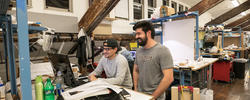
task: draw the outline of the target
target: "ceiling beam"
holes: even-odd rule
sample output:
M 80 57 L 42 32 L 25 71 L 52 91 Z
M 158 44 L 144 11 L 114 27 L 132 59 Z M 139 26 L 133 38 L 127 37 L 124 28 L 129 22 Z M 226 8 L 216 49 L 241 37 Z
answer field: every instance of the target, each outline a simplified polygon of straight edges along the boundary
M 92 4 L 88 9 L 78 24 L 79 29 L 80 28 L 83 28 L 85 32 L 89 35 L 92 35 L 93 30 L 98 26 L 98 25 L 110 12 L 117 4 L 120 0 L 94 0 Z
M 250 31 L 250 25 L 249 25 L 245 27 L 244 26 L 243 31 Z
M 246 21 L 249 19 L 250 19 L 250 13 L 245 16 L 235 21 L 230 23 L 225 26 L 226 28 L 230 27 L 234 27 L 237 26 Z
M 187 11 L 198 11 L 200 16 L 202 14 L 204 13 L 215 6 L 225 0 L 203 0 L 201 1 Z
M 250 31 L 250 25 L 248 25 L 248 26 L 242 29 L 244 31 Z
M 248 27 L 246 26 L 250 25 L 250 19 L 239 25 L 241 28 Z
M 134 35 L 132 34 L 114 34 L 108 35 L 98 34 L 94 34 L 94 40 L 104 40 L 112 38 L 120 41 L 123 40 L 131 41 L 132 43 L 132 41 L 135 42 L 136 40 Z
M 243 12 L 249 9 L 250 8 L 249 4 L 250 6 L 250 0 L 247 0 L 247 1 L 236 7 L 225 13 L 213 20 L 207 23 L 206 25 L 221 24 L 226 21 L 241 13 L 242 12 Z
M 245 27 L 246 29 L 250 24 L 250 19 L 241 24 L 236 27 L 240 27 L 243 31 Z M 239 29 L 232 28 L 233 31 L 235 31 Z

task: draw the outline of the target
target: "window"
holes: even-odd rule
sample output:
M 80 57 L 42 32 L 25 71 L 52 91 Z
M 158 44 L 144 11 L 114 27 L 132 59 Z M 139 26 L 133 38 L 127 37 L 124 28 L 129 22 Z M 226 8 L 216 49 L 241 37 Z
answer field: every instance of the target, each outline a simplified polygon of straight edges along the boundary
M 27 0 L 27 6 L 30 7 L 31 7 L 31 3 L 32 5 L 31 0 Z
M 134 10 L 134 19 L 142 19 L 143 17 L 143 5 L 142 0 L 134 0 L 133 8 Z
M 142 0 L 134 0 L 135 4 L 136 3 L 142 4 Z
M 148 0 L 148 6 L 154 8 L 156 7 L 156 3 L 155 0 Z
M 175 12 L 177 12 L 177 3 L 173 1 L 171 3 L 171 7 L 175 9 Z
M 152 15 L 154 10 L 152 9 L 148 9 L 148 18 L 151 18 L 151 13 Z
M 58 10 L 67 11 L 71 12 L 72 10 L 72 0 L 46 0 L 45 3 L 45 7 L 49 9 L 54 9 Z
M 163 0 L 163 5 L 165 6 L 169 6 L 169 0 Z
M 134 19 L 142 19 L 142 6 L 140 5 L 134 5 Z
M 185 11 L 188 11 L 188 7 L 185 7 Z
M 184 10 L 184 6 L 180 4 L 179 5 L 179 12 L 185 11 Z

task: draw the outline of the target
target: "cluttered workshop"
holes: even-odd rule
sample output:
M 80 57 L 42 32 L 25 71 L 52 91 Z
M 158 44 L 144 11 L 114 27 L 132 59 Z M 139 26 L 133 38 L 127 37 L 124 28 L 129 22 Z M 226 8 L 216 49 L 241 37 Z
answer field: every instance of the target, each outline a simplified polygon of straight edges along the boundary
M 250 0 L 0 0 L 0 100 L 250 100 L 250 20 Z

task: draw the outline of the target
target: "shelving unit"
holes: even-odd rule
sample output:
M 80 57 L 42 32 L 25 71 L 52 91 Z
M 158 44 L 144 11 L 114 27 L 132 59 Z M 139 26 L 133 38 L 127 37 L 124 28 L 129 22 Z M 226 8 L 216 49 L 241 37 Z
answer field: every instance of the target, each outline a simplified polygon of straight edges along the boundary
M 152 22 L 152 23 L 156 23 L 160 22 L 160 26 L 162 26 L 163 22 L 168 21 L 170 19 L 179 18 L 189 16 L 195 16 L 196 20 L 196 28 L 195 33 L 196 31 L 196 36 L 199 36 L 199 30 L 198 32 L 199 23 L 198 25 L 199 21 L 199 16 L 198 12 L 187 12 L 187 13 L 172 15 L 173 16 L 168 16 L 152 20 L 148 20 Z M 175 68 L 174 72 L 177 76 L 174 78 L 180 81 L 180 84 L 184 85 L 188 85 L 193 86 L 191 85 L 197 84 L 198 81 L 193 81 L 192 75 L 193 71 L 191 70 L 192 71 L 181 70 L 183 69 L 177 70 Z M 195 59 L 198 59 L 199 57 L 199 38 L 196 38 L 195 43 Z M 156 32 L 157 34 L 155 35 L 160 35 L 161 37 L 161 43 L 163 43 L 163 32 L 156 31 L 158 32 Z M 162 28 L 163 30 L 163 27 Z M 178 73 L 180 74 L 177 74 Z
M 12 21 L 11 16 L 3 13 L 0 14 L 0 24 L 3 31 L 5 56 L 6 68 L 7 68 L 9 64 L 10 71 L 11 91 L 12 96 L 13 95 L 18 95 L 17 90 L 15 64 L 14 46 L 13 39 L 13 34 L 16 30 L 18 34 L 18 44 L 19 50 L 18 48 L 19 54 L 19 58 L 20 76 L 22 95 L 22 100 L 32 100 L 32 94 L 31 81 L 30 64 L 29 45 L 29 41 L 28 32 L 34 32 L 46 30 L 46 28 L 34 26 L 28 26 L 27 21 L 27 9 L 26 4 L 27 0 L 16 0 L 16 5 L 17 25 L 14 25 L 10 22 Z M 4 5 L 8 7 L 8 2 Z M 8 73 L 6 73 L 6 76 L 8 76 Z M 8 1 L 10 0 L 5 0 Z
M 171 15 L 173 16 L 168 16 L 156 19 L 148 20 L 145 21 L 151 21 L 152 23 L 156 23 L 160 22 L 161 23 L 156 25 L 162 26 L 163 22 L 168 21 L 168 20 L 178 18 L 190 16 L 195 16 L 196 20 L 196 29 L 195 27 L 196 36 L 199 36 L 199 31 L 198 33 L 199 25 L 199 14 L 196 10 L 196 12 L 189 12 L 181 14 Z M 195 52 L 196 50 L 195 55 L 195 59 L 198 59 L 199 57 L 199 40 L 200 39 L 196 38 L 195 43 Z M 163 43 L 163 33 L 159 31 L 156 31 L 156 35 L 160 35 L 161 37 L 161 43 Z M 132 23 L 130 24 L 134 24 L 136 23 Z
M 230 31 L 218 30 L 214 30 L 210 32 L 215 33 L 221 33 L 222 37 L 221 43 L 222 49 L 236 52 L 236 57 L 239 58 L 240 58 L 240 51 L 244 49 L 224 49 L 224 40 L 225 42 L 224 38 L 232 37 L 239 38 L 239 47 L 242 48 L 243 47 L 242 44 L 242 37 L 243 37 L 241 28 L 240 27 L 236 27 L 240 29 L 237 31 L 232 31 L 228 32 Z M 241 34 L 236 36 L 234 35 L 229 35 L 225 36 L 225 34 L 236 34 L 234 33 L 238 33 Z M 211 26 L 215 26 L 217 25 L 213 25 Z

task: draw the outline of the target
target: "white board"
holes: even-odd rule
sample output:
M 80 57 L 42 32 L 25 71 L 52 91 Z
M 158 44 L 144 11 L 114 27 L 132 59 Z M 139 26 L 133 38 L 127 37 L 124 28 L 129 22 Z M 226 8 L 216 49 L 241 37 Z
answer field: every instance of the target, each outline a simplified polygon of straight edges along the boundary
M 167 46 L 169 48 L 173 58 L 175 64 L 176 63 L 186 61 L 186 59 L 193 60 L 194 60 L 194 42 L 195 44 L 194 35 L 194 29 L 196 20 L 194 19 L 185 19 L 183 20 L 176 20 L 178 21 L 167 22 L 163 23 L 163 45 Z

